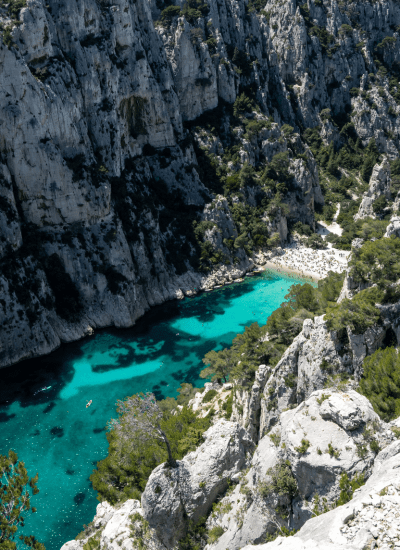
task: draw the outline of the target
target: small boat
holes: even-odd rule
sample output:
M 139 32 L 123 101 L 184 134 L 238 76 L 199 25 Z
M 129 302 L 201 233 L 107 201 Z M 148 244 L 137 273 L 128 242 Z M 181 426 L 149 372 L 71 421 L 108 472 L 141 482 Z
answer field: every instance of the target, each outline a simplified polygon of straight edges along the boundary
M 47 386 L 49 387 L 44 387 L 34 393 L 34 395 L 35 395 L 41 392 L 46 391 L 50 389 L 51 389 L 52 386 Z
M 86 408 L 87 408 L 92 404 L 92 400 L 91 400 L 89 401 L 88 401 L 87 405 L 86 403 Z
M 254 273 L 250 272 L 249 272 L 244 276 L 250 277 L 254 276 Z

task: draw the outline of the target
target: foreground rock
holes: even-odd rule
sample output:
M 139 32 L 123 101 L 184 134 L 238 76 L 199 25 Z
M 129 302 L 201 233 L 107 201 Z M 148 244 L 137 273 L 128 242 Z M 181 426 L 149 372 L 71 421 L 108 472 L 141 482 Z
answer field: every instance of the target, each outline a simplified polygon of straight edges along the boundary
M 343 393 L 319 390 L 297 408 L 282 413 L 278 423 L 271 432 L 260 441 L 248 472 L 243 474 L 240 482 L 232 492 L 221 500 L 208 522 L 209 527 L 219 526 L 224 533 L 214 544 L 207 546 L 207 550 L 237 550 L 250 542 L 263 543 L 267 534 L 272 534 L 281 526 L 298 529 L 313 515 L 315 508 L 319 511 L 333 506 L 340 496 L 340 482 L 342 474 L 346 473 L 350 479 L 361 476 L 368 478 L 371 473 L 377 450 L 393 440 L 393 433 L 381 422 L 367 399 L 354 391 Z
M 188 519 L 196 523 L 200 518 L 208 513 L 217 496 L 223 494 L 228 487 L 228 480 L 236 477 L 249 465 L 254 444 L 245 430 L 237 424 L 222 420 L 213 426 L 204 434 L 205 442 L 195 451 L 189 454 L 180 462 L 176 468 L 171 468 L 163 464 L 157 467 L 151 474 L 142 497 L 143 516 L 150 526 L 154 528 L 161 542 L 171 548 L 186 532 Z
M 61 550 L 80 550 L 89 548 L 141 550 L 144 546 L 150 550 L 173 550 L 186 534 L 189 523 L 194 524 L 202 517 L 207 517 L 208 539 L 207 550 L 238 550 L 249 544 L 262 544 L 266 538 L 283 529 L 301 529 L 298 536 L 282 540 L 287 549 L 303 548 L 303 544 L 325 544 L 329 531 L 322 519 L 333 514 L 332 529 L 341 529 L 341 539 L 332 534 L 335 543 L 357 545 L 360 540 L 365 541 L 365 527 L 369 521 L 370 530 L 383 543 L 385 539 L 386 525 L 378 512 L 375 525 L 370 521 L 377 502 L 375 498 L 367 502 L 366 513 L 356 507 L 353 523 L 349 522 L 352 502 L 323 515 L 336 505 L 343 489 L 343 475 L 362 484 L 369 479 L 367 486 L 377 492 L 388 486 L 383 495 L 388 513 L 384 520 L 389 524 L 400 488 L 386 471 L 400 463 L 400 442 L 396 440 L 391 429 L 398 427 L 398 421 L 387 424 L 380 421 L 368 400 L 354 391 L 319 390 L 296 408 L 283 412 L 273 430 L 261 439 L 253 456 L 254 444 L 249 433 L 237 423 L 219 419 L 204 435 L 205 442 L 179 462 L 175 469 L 163 463 L 152 472 L 142 496 L 142 502 L 130 500 L 117 507 L 104 503 L 98 505 L 95 518 L 78 540 L 67 542 Z M 359 489 L 355 494 L 363 497 L 372 492 Z M 318 529 L 306 530 L 310 520 Z M 312 520 L 316 514 L 324 514 Z
M 377 456 L 372 474 L 365 485 L 356 491 L 353 498 L 350 502 L 327 513 L 309 520 L 295 536 L 286 538 L 280 537 L 268 544 L 253 546 L 246 546 L 243 550 L 308 550 L 361 550 L 377 548 L 385 550 L 399 546 L 400 536 L 399 508 L 400 502 L 400 441 L 395 441 Z

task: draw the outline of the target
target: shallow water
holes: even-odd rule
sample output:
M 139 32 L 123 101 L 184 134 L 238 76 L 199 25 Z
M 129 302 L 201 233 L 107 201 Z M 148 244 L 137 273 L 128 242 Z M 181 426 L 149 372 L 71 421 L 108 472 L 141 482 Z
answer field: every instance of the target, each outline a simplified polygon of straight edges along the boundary
M 74 538 L 93 518 L 98 501 L 89 481 L 89 477 L 96 463 L 106 456 L 107 444 L 104 427 L 115 412 L 116 401 L 139 391 L 153 391 L 158 399 L 176 395 L 176 389 L 182 381 L 201 387 L 205 382 L 199 378 L 199 372 L 204 366 L 201 360 L 209 350 L 225 348 L 244 327 L 256 321 L 262 326 L 268 317 L 283 301 L 290 286 L 298 280 L 269 272 L 197 297 L 167 303 L 153 309 L 137 322 L 135 327 L 123 330 L 109 329 L 97 332 L 93 337 L 63 347 L 48 356 L 24 362 L 7 369 L 0 370 L 0 453 L 4 454 L 11 448 L 16 451 L 31 475 L 39 473 L 39 494 L 32 500 L 38 511 L 26 520 L 25 534 L 33 534 L 50 550 L 58 550 L 65 542 Z M 86 404 L 90 399 L 93 403 L 86 409 Z

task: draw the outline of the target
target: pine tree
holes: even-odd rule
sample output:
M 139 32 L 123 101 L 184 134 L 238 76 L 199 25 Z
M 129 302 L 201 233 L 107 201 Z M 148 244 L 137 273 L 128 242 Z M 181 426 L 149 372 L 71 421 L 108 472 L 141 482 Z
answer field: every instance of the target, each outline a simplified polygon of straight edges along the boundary
M 229 348 L 217 352 L 213 350 L 207 353 L 203 359 L 203 363 L 208 366 L 200 372 L 200 378 L 207 378 L 211 377 L 211 381 L 222 381 L 226 382 L 229 374 L 237 359 Z
M 36 509 L 32 507 L 30 502 L 31 496 L 36 495 L 39 491 L 37 487 L 38 474 L 32 478 L 29 478 L 27 471 L 23 462 L 19 461 L 16 453 L 10 450 L 8 456 L 0 455 L 0 550 L 15 550 L 17 546 L 15 539 L 19 527 L 24 527 L 25 518 L 22 514 L 28 512 L 35 513 Z M 36 550 L 45 550 L 44 545 L 37 541 L 34 536 L 19 535 L 19 539 L 27 546 Z
M 161 425 L 163 414 L 157 402 L 153 393 L 139 393 L 127 398 L 123 401 L 119 400 L 117 403 L 117 411 L 120 415 L 119 419 L 112 419 L 108 424 L 108 430 L 114 430 L 124 440 L 131 439 L 143 443 L 152 440 L 160 441 L 165 444 L 168 455 L 168 461 L 171 467 L 176 467 L 176 461 L 172 454 L 170 442 L 166 434 Z

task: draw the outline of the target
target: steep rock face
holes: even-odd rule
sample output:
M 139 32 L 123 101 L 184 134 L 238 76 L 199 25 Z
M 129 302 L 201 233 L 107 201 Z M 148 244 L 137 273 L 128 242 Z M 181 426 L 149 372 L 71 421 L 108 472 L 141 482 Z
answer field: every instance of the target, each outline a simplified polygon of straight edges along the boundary
M 314 227 L 314 206 L 323 204 L 315 161 L 305 142 L 305 129 L 318 126 L 322 139 L 340 146 L 344 138 L 340 130 L 348 123 L 365 146 L 374 137 L 378 150 L 392 159 L 398 155 L 399 127 L 398 82 L 394 80 L 400 49 L 396 28 L 400 23 L 400 11 L 396 3 L 387 1 L 371 4 L 353 2 L 351 7 L 323 2 L 298 5 L 292 0 L 278 4 L 269 1 L 261 11 L 243 2 L 209 0 L 191 13 L 181 1 L 181 12 L 166 19 L 156 2 L 119 0 L 115 3 L 28 1 L 18 15 L 2 6 L 0 16 L 5 28 L 0 54 L 1 66 L 0 107 L 2 111 L 0 202 L 1 309 L 0 366 L 52 350 L 62 342 L 82 337 L 91 327 L 131 325 L 150 306 L 201 287 L 203 279 L 198 273 L 199 244 L 194 236 L 192 222 L 201 220 L 204 207 L 246 163 L 258 170 L 257 186 L 237 184 L 238 196 L 230 196 L 227 207 L 239 236 L 240 222 L 234 205 L 260 207 L 260 189 L 269 203 L 256 218 L 266 226 L 269 239 L 275 232 L 283 242 L 287 237 L 287 222 L 300 221 Z M 273 161 L 275 154 L 287 154 L 290 178 L 284 186 L 280 177 L 263 182 L 260 168 Z M 239 261 L 238 272 L 246 269 L 245 250 L 227 252 L 214 234 L 209 236 L 226 261 Z M 59 279 L 77 290 L 76 300 L 67 308 L 58 295 Z M 214 150 L 203 153 L 197 128 L 212 139 Z M 205 121 L 211 108 L 214 125 Z M 231 109 L 239 95 L 244 102 Z M 51 277 L 57 261 L 57 282 Z M 262 245 L 252 242 L 254 252 Z
M 388 333 L 400 334 L 398 319 L 399 303 L 388 306 L 379 306 L 382 313 L 383 325 L 368 328 L 363 334 L 353 334 L 350 330 L 330 331 L 323 316 L 305 320 L 302 330 L 285 352 L 276 367 L 272 368 L 261 365 L 257 371 L 255 383 L 251 390 L 236 389 L 232 417 L 250 432 L 255 441 L 262 438 L 278 421 L 282 412 L 304 401 L 315 391 L 324 388 L 327 382 L 331 386 L 351 388 L 362 375 L 362 363 L 366 356 L 371 354 L 381 347 L 384 339 Z M 347 383 L 339 381 L 342 374 L 348 379 Z
M 252 440 L 244 429 L 237 424 L 221 420 L 213 426 L 204 434 L 205 442 L 195 451 L 189 454 L 180 462 L 176 468 L 168 468 L 164 464 L 157 467 L 151 474 L 142 497 L 143 516 L 163 544 L 170 548 L 186 533 L 188 519 L 196 523 L 200 517 L 205 516 L 209 511 L 218 494 L 223 494 L 228 486 L 228 479 L 234 478 L 250 463 L 250 453 L 254 447 Z
M 271 432 L 260 441 L 248 472 L 244 472 L 239 485 L 220 502 L 215 513 L 209 519 L 209 526 L 220 525 L 225 532 L 215 544 L 208 545 L 207 550 L 239 549 L 249 542 L 259 543 L 265 540 L 265 534 L 274 532 L 277 526 L 285 525 L 290 528 L 299 529 L 313 514 L 312 510 L 323 505 L 328 508 L 339 498 L 340 490 L 339 485 L 341 474 L 345 472 L 351 478 L 361 473 L 367 478 L 371 473 L 375 454 L 367 449 L 368 437 L 375 437 L 384 445 L 390 444 L 394 436 L 381 421 L 366 398 L 353 391 L 342 393 L 319 390 L 295 409 L 282 413 L 278 423 Z M 287 489 L 288 484 L 276 487 L 273 480 L 275 468 L 281 469 L 287 468 L 286 475 L 292 475 L 297 489 L 290 494 Z M 372 431 L 366 436 L 366 427 Z
M 397 237 L 400 237 L 400 218 L 396 216 L 391 219 L 389 224 L 386 229 L 385 235 L 383 236 L 388 237 L 389 237 L 393 235 Z
M 145 544 L 149 550 L 168 550 L 155 535 L 143 518 L 143 512 L 140 506 L 140 502 L 136 500 L 128 500 L 120 506 L 114 508 L 106 502 L 101 503 L 97 507 L 95 516 L 91 525 L 82 536 L 79 540 L 70 541 L 62 546 L 62 550 L 82 550 L 85 546 L 90 547 L 95 545 L 108 550 L 117 550 L 121 548 L 132 549 L 139 549 L 141 544 Z
M 389 549 L 397 542 L 399 536 L 398 521 L 398 508 L 400 500 L 400 447 L 399 442 L 394 442 L 383 450 L 376 458 L 372 474 L 365 485 L 356 491 L 352 500 L 348 503 L 318 517 L 313 518 L 306 522 L 299 532 L 292 537 L 279 537 L 274 541 L 267 544 L 252 546 L 245 546 L 243 550 L 301 550 L 311 549 L 320 550 L 362 550 L 375 547 Z
M 108 325 L 129 326 L 151 306 L 207 286 L 207 276 L 196 274 L 199 252 L 191 222 L 213 218 L 216 208 L 203 209 L 215 191 L 197 160 L 196 139 L 183 128 L 182 120 L 192 120 L 223 101 L 234 103 L 241 79 L 248 82 L 256 77 L 266 110 L 268 60 L 264 55 L 266 28 L 254 13 L 247 22 L 245 3 L 225 3 L 220 7 L 210 2 L 208 25 L 180 18 L 171 31 L 153 25 L 152 13 L 157 14 L 157 8 L 143 0 L 133 4 L 124 0 L 111 5 L 88 0 L 83 3 L 29 1 L 16 17 L 3 7 L 0 16 L 10 34 L 0 48 L 1 71 L 0 104 L 2 111 L 0 178 L 1 337 L 0 366 L 5 366 L 19 360 L 51 351 L 63 342 L 80 338 L 95 328 Z M 251 265 L 242 246 L 237 252 L 226 249 L 222 239 L 237 237 L 237 225 L 229 211 L 231 204 L 225 204 L 226 217 L 217 214 L 221 240 L 216 232 L 203 237 L 223 254 L 216 280 L 239 278 Z M 295 197 L 290 198 L 292 215 L 313 225 L 314 196 L 321 197 L 315 168 L 301 168 L 302 160 L 295 163 L 296 195 L 304 200 L 304 207 L 296 209 Z M 262 60 L 262 69 L 254 67 L 241 78 L 231 61 L 220 65 L 213 56 L 213 47 L 226 56 L 234 46 L 247 47 L 246 38 L 256 33 L 251 55 Z M 283 242 L 287 237 L 286 217 L 278 215 L 267 231 L 278 231 Z M 247 140 L 249 156 L 256 159 L 253 149 L 259 149 L 258 143 Z M 202 39 L 214 32 L 217 46 L 204 43 Z M 76 296 L 69 305 L 62 302 L 66 294 Z M 260 144 L 268 142 L 268 135 L 260 134 Z M 279 124 L 275 124 L 276 140 L 280 139 Z M 17 16 L 21 24 L 14 25 Z
M 383 197 L 387 199 L 391 199 L 390 182 L 390 166 L 386 157 L 380 165 L 375 165 L 370 179 L 368 191 L 364 195 L 358 211 L 354 218 L 355 220 L 367 217 L 376 217 L 373 208 L 373 204 L 377 198 Z

